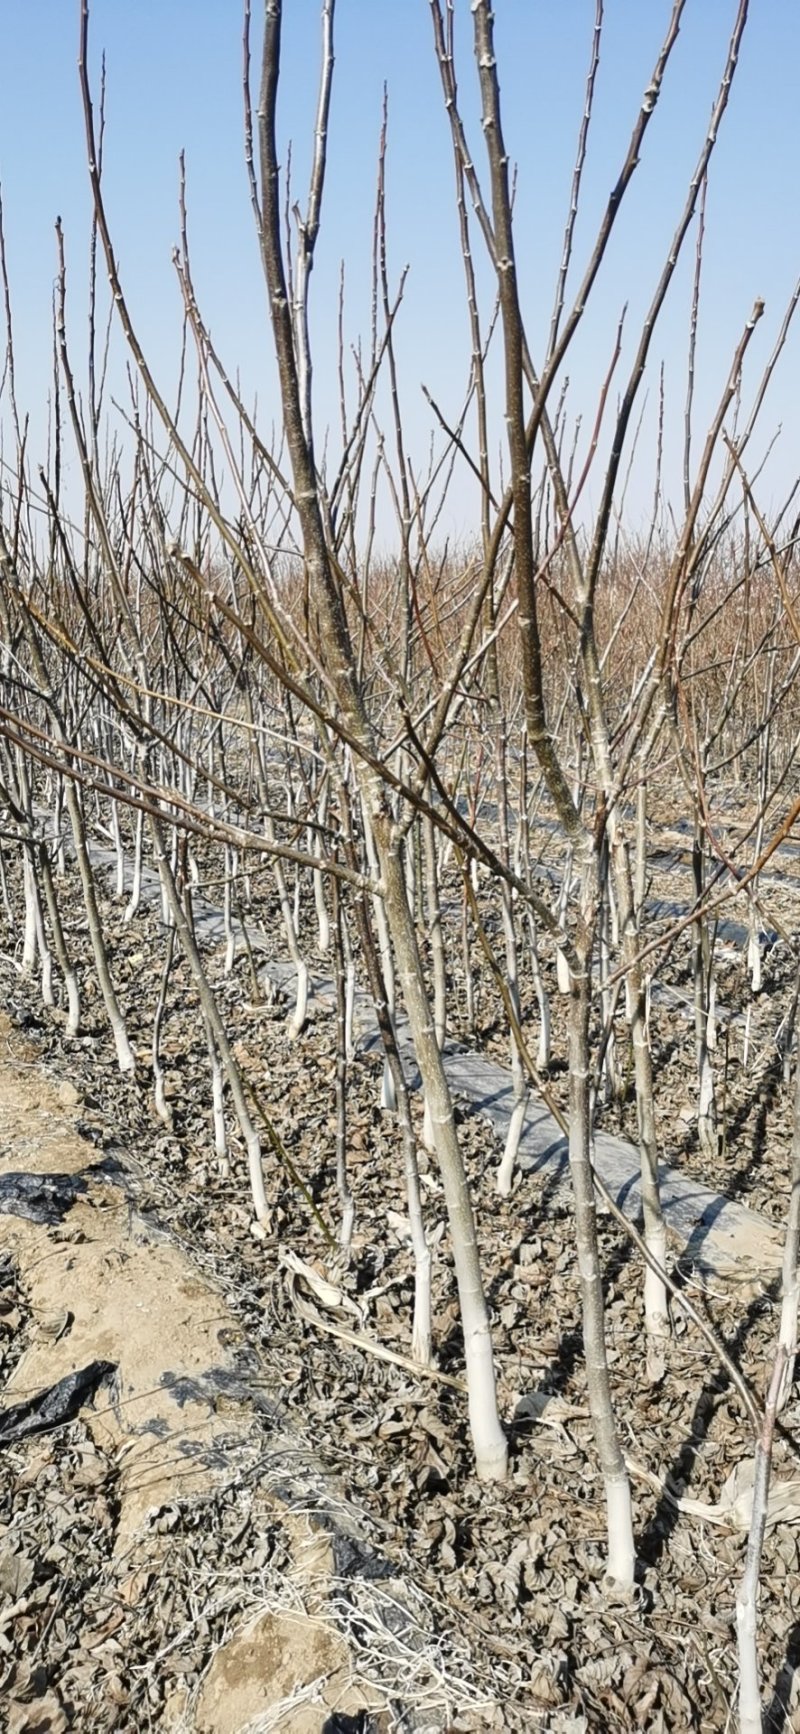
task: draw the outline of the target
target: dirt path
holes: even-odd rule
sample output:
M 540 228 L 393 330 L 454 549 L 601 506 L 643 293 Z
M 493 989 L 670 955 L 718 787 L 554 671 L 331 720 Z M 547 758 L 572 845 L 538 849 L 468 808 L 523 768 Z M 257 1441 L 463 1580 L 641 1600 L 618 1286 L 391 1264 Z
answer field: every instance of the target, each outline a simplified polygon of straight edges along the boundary
M 12 1731 L 157 1727 L 231 1734 L 267 1723 L 291 1734 L 319 1734 L 322 1726 L 386 1728 L 389 1697 L 372 1683 L 343 1627 L 341 1578 L 375 1583 L 403 1616 L 404 1588 L 304 1441 L 288 1425 L 278 1388 L 270 1391 L 223 1296 L 165 1230 L 136 1210 L 136 1162 L 104 1159 L 74 1129 L 80 1096 L 72 1083 L 50 1083 L 32 1047 L 0 1018 L 0 1232 L 5 1290 L 17 1302 L 0 1313 L 14 1346 L 0 1410 L 0 1479 L 6 1486 L 0 1531 L 0 1634 L 3 1644 L 2 1683 Z M 100 1369 L 93 1397 L 70 1420 L 41 1432 L 34 1400 L 67 1378 Z M 414 1625 L 418 1649 L 425 1641 L 419 1597 L 413 1619 L 406 1606 L 406 1639 Z M 228 1510 L 252 1545 L 232 1549 Z M 47 1524 L 56 1486 L 63 1523 Z M 80 1618 L 58 1618 L 64 1605 L 80 1610 Z M 435 1704 L 424 1726 L 442 1725 Z M 88 1536 L 78 1519 L 94 1512 Z

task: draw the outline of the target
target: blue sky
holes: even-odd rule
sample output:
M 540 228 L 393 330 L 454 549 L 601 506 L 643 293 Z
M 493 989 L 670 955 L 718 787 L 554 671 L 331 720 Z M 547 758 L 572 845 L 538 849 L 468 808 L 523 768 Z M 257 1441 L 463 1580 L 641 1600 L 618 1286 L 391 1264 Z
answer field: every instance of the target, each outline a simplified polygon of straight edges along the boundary
M 194 274 L 201 306 L 231 374 L 239 369 L 249 398 L 258 391 L 262 431 L 279 418 L 266 305 L 242 160 L 241 7 L 231 0 L 93 0 L 90 49 L 96 89 L 102 49 L 108 61 L 106 196 L 117 252 L 134 320 L 156 373 L 169 391 L 176 373 L 181 308 L 170 255 L 177 236 L 177 154 L 186 150 Z M 376 158 L 384 81 L 389 89 L 388 217 L 391 273 L 411 267 L 398 333 L 402 406 L 413 459 L 423 467 L 431 425 L 422 384 L 455 420 L 469 372 L 469 343 L 453 196 L 452 158 L 435 65 L 427 0 L 338 0 L 335 75 L 326 202 L 311 295 L 318 444 L 329 421 L 336 425 L 338 280 L 345 261 L 347 346 L 368 338 Z M 699 336 L 695 451 L 729 368 L 732 351 L 757 294 L 767 302 L 746 377 L 753 384 L 772 344 L 800 266 L 800 126 L 795 89 L 800 50 L 800 11 L 794 0 L 754 0 L 737 79 L 712 170 Z M 12 291 L 20 407 L 31 414 L 32 456 L 42 455 L 51 349 L 50 304 L 55 268 L 54 220 L 63 218 L 69 271 L 69 330 L 76 373 L 84 376 L 89 202 L 77 74 L 78 0 L 2 0 L 4 93 L 0 111 L 0 170 Z M 517 243 L 528 335 L 535 358 L 542 355 L 547 334 L 593 23 L 594 0 L 496 0 L 496 32 L 507 145 L 518 170 Z M 689 0 L 665 91 L 579 340 L 569 356 L 570 406 L 589 429 L 623 303 L 629 303 L 620 387 L 678 215 L 709 113 L 735 12 L 734 0 Z M 667 0 L 607 0 L 596 109 L 576 243 L 576 280 L 621 159 L 669 15 Z M 629 506 L 632 523 L 642 518 L 651 495 L 658 366 L 666 368 L 668 481 L 678 497 L 693 245 L 690 241 L 652 350 L 649 403 Z M 280 121 L 284 144 L 292 138 L 295 190 L 304 199 L 319 59 L 317 0 L 287 0 Z M 800 317 L 765 409 L 760 452 L 783 425 L 761 489 L 765 505 L 779 502 L 794 478 L 800 446 Z M 456 0 L 461 16 L 459 83 L 481 168 L 467 0 Z M 466 476 L 457 478 L 445 527 L 468 532 L 474 521 L 474 495 Z M 496 398 L 492 426 L 498 454 L 502 439 L 502 405 Z M 481 269 L 487 311 L 491 276 Z M 600 493 L 597 471 L 588 498 Z

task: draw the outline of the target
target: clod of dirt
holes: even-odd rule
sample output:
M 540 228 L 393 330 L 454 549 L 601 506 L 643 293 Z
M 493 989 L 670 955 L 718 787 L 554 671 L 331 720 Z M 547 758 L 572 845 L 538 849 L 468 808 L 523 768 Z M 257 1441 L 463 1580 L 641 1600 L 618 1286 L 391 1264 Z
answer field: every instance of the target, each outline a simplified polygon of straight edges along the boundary
M 351 1727 L 362 1727 L 377 1732 L 387 1724 L 376 1719 L 366 1722 L 365 1714 L 380 1703 L 375 1693 L 353 1679 L 348 1647 L 328 1624 L 303 1614 L 266 1614 L 221 1647 L 210 1667 L 197 1702 L 194 1726 L 198 1734 L 242 1734 L 250 1722 L 270 1708 L 283 1734 L 320 1734 L 321 1725 L 337 1727 L 331 1716 L 348 1714 Z

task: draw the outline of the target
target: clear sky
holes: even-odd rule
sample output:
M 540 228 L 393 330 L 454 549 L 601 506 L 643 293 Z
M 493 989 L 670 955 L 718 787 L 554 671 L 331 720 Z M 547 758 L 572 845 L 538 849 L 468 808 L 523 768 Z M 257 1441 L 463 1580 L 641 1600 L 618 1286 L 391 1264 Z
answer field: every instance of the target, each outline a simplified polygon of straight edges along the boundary
M 239 370 L 248 397 L 257 391 L 263 431 L 279 417 L 270 333 L 242 156 L 241 4 L 227 0 L 92 0 L 91 57 L 96 89 L 102 49 L 107 55 L 106 197 L 115 243 L 134 320 L 157 375 L 169 390 L 176 376 L 181 307 L 170 254 L 177 237 L 177 154 L 186 150 L 194 273 L 200 303 L 231 374 Z M 435 63 L 428 0 L 338 0 L 329 169 L 312 300 L 318 442 L 328 422 L 336 426 L 338 279 L 345 261 L 347 345 L 368 339 L 376 158 L 384 82 L 389 94 L 388 217 L 392 277 L 411 267 L 398 332 L 402 405 L 413 459 L 424 466 L 430 425 L 422 384 L 455 421 L 469 374 L 469 342 L 453 195 L 452 156 Z M 800 267 L 800 109 L 796 97 L 800 25 L 798 0 L 753 0 L 741 63 L 712 170 L 699 333 L 695 451 L 726 376 L 735 344 L 757 295 L 767 302 L 746 374 L 751 390 L 772 344 Z M 69 271 L 69 329 L 76 373 L 85 376 L 86 276 L 90 209 L 77 74 L 78 0 L 2 0 L 2 100 L 0 104 L 0 168 L 13 307 L 20 406 L 31 418 L 32 457 L 41 455 L 51 359 L 50 307 L 55 267 L 54 218 L 64 223 Z M 588 433 L 622 305 L 629 302 L 624 356 L 614 384 L 621 388 L 703 136 L 736 9 L 734 0 L 689 0 L 665 89 L 580 338 L 569 357 L 570 405 Z M 591 39 L 595 0 L 496 0 L 496 33 L 507 144 L 518 171 L 517 242 L 529 340 L 535 359 L 545 348 Z M 670 12 L 668 0 L 607 0 L 595 113 L 575 253 L 574 287 L 625 147 Z M 691 240 L 654 343 L 640 461 L 628 501 L 633 521 L 644 514 L 651 489 L 658 368 L 666 368 L 668 482 L 678 498 L 693 244 Z M 317 0 L 286 0 L 284 71 L 280 108 L 283 146 L 292 139 L 296 195 L 304 199 L 319 62 Z M 765 506 L 780 501 L 800 468 L 800 315 L 766 406 L 759 452 L 783 428 L 761 487 Z M 459 77 L 478 165 L 482 166 L 467 0 L 456 0 L 461 46 Z M 475 496 L 465 476 L 456 483 L 446 527 L 469 531 Z M 503 437 L 499 398 L 492 427 L 498 454 Z M 261 0 L 252 0 L 256 50 Z M 482 270 L 487 311 L 491 278 Z

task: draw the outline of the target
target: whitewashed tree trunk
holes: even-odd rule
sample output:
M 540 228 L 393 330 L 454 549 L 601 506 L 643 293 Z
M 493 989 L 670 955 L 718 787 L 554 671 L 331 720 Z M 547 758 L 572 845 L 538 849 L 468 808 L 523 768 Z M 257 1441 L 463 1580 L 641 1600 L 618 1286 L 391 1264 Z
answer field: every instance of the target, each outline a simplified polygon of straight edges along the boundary
M 12 930 L 15 926 L 13 909 L 10 896 L 6 866 L 4 847 L 0 839 L 0 893 L 8 927 Z
M 53 800 L 53 828 L 55 875 L 62 881 L 66 875 L 66 854 L 64 844 L 64 794 L 63 779 L 59 776 L 54 778 L 55 785 Z
M 35 882 L 33 872 L 27 851 L 23 855 L 23 879 L 24 913 L 23 941 L 21 967 L 23 975 L 28 976 L 32 975 L 35 967 L 37 954 L 37 931 Z
M 626 1014 L 632 1043 L 637 1112 L 644 1233 L 646 1244 L 660 1270 L 667 1269 L 667 1236 L 660 1195 L 652 1065 L 647 1024 L 646 988 L 642 969 L 627 848 L 620 830 L 612 822 L 609 827 L 610 860 L 616 889 L 623 963 L 625 967 Z M 663 1344 L 670 1334 L 668 1294 L 662 1278 L 648 1264 L 645 1269 L 644 1296 L 648 1378 L 656 1383 L 663 1373 Z
M 393 951 L 385 905 L 382 898 L 374 897 L 372 903 L 378 936 L 381 972 L 384 981 L 389 1018 L 394 1022 L 395 1010 L 395 976 Z M 397 1108 L 396 1090 L 391 1066 L 385 1056 L 382 1078 L 380 1104 L 382 1109 L 392 1112 Z M 378 857 L 368 813 L 362 809 L 362 819 L 367 857 L 370 869 L 377 879 L 379 875 Z
M 296 976 L 296 989 L 295 1004 L 288 1021 L 289 1035 L 296 1039 L 306 1026 L 308 1010 L 309 970 L 300 947 L 297 927 L 281 858 L 274 854 L 270 859 L 278 895 L 286 940 Z M 264 828 L 268 843 L 275 842 L 275 825 L 271 815 L 267 814 L 264 821 Z
M 423 1217 L 419 1171 L 409 1094 L 390 1010 L 380 961 L 369 920 L 366 896 L 358 892 L 355 901 L 355 912 L 372 999 L 383 1044 L 386 1063 L 391 1071 L 402 1143 L 410 1237 L 414 1260 L 414 1308 L 412 1330 L 412 1356 L 423 1365 L 430 1365 L 432 1356 L 431 1297 L 431 1252 Z
M 497 1189 L 502 1197 L 510 1196 L 528 1100 L 526 1077 L 516 1036 L 512 1027 L 510 1034 L 510 1052 L 513 1100 L 504 1150 L 497 1176 Z M 500 888 L 502 917 L 505 943 L 506 978 L 511 1007 L 518 1027 L 522 1021 L 517 968 L 517 950 L 510 888 L 504 883 Z
M 212 1122 L 215 1155 L 218 1173 L 223 1176 L 229 1172 L 228 1151 L 228 1143 L 224 1105 L 224 1073 L 212 1032 L 204 1016 L 204 1021 L 211 1074 L 212 1092 Z
M 321 956 L 328 956 L 331 944 L 331 925 L 326 901 L 324 875 L 320 868 L 313 871 L 313 889 L 317 922 L 317 950 Z M 319 827 L 324 826 L 326 820 L 328 803 L 328 785 L 326 780 L 319 802 L 317 816 Z M 314 830 L 310 839 L 313 852 L 318 858 L 322 858 L 322 841 L 318 830 Z
M 514 1021 L 510 1033 L 510 1053 L 513 1101 L 503 1154 L 498 1170 L 497 1187 L 501 1197 L 510 1196 L 528 1100 L 527 1081 L 516 1033 L 521 1026 L 521 1003 L 519 987 L 518 952 L 512 891 L 507 881 L 500 884 L 500 904 L 504 939 L 506 983 Z M 505 723 L 501 721 L 498 727 L 496 765 L 498 819 L 501 852 L 504 862 L 510 863 L 508 805 L 508 759 Z
M 557 918 L 561 927 L 564 928 L 573 870 L 573 851 L 571 845 L 567 851 L 557 905 Z M 571 978 L 569 965 L 564 951 L 558 946 L 556 953 L 556 972 L 558 991 L 564 998 L 571 993 Z
M 606 894 L 609 889 L 607 869 L 607 851 L 604 852 L 605 869 L 602 874 L 601 897 L 598 926 L 599 963 L 600 969 L 600 999 L 603 1022 L 604 1049 L 602 1071 L 605 1102 L 622 1100 L 624 1086 L 618 1060 L 614 1028 L 614 1015 L 617 1001 L 615 993 L 609 986 L 609 976 L 612 968 L 611 959 L 612 936 L 610 932 L 610 903 Z
M 737 1593 L 736 1606 L 737 1647 L 739 1666 L 739 1734 L 762 1734 L 764 1725 L 760 1691 L 757 1643 L 757 1609 L 760 1572 L 768 1505 L 774 1434 L 779 1392 L 784 1376 L 784 1350 L 778 1348 L 765 1407 L 761 1433 L 756 1443 L 752 1514 L 748 1538 L 745 1569 Z
M 237 851 L 226 845 L 224 850 L 223 889 L 223 928 L 225 939 L 225 952 L 223 968 L 225 976 L 232 974 L 236 956 L 236 933 L 233 916 L 233 907 L 234 887 L 238 866 Z
M 176 934 L 174 925 L 167 930 L 165 955 L 153 1024 L 151 1044 L 151 1054 L 154 1084 L 154 1099 L 156 1111 L 161 1122 L 171 1128 L 173 1121 L 173 1112 L 165 1092 L 165 1075 L 161 1060 L 161 1037 L 166 1009 L 166 999 L 174 956 Z
M 589 959 L 579 954 L 572 977 L 569 1010 L 569 1159 L 575 1205 L 576 1247 L 582 1299 L 583 1333 L 589 1400 L 596 1445 L 605 1487 L 607 1528 L 607 1575 L 626 1592 L 634 1585 L 635 1558 L 630 1485 L 614 1419 L 605 1336 L 605 1317 L 590 1142 Z
M 469 905 L 465 888 L 462 895 L 461 922 L 461 935 L 462 965 L 465 994 L 465 1017 L 468 1033 L 475 1035 L 475 1022 L 476 1008 L 471 956 Z
M 125 882 L 126 878 L 125 863 L 125 853 L 120 822 L 119 805 L 117 801 L 112 799 L 110 817 L 115 860 L 115 896 L 121 900 L 125 893 Z
M 124 922 L 130 922 L 137 914 L 141 905 L 143 862 L 143 847 L 145 814 L 140 810 L 136 810 L 134 826 L 134 839 L 129 899 L 124 912 Z
M 795 1074 L 790 1177 L 790 1196 L 782 1266 L 782 1291 L 779 1336 L 779 1345 L 784 1357 L 784 1369 L 778 1400 L 779 1408 L 783 1407 L 789 1398 L 794 1380 L 798 1337 L 798 1314 L 800 1306 L 800 1065 L 797 1065 Z
M 36 868 L 36 858 L 33 844 L 30 844 L 30 852 L 26 849 L 25 859 L 29 869 L 35 925 L 36 947 L 40 962 L 40 989 L 43 1005 L 51 1009 L 56 1004 L 53 988 L 53 960 L 45 929 L 41 896 Z
M 337 881 L 334 875 L 331 881 L 333 908 L 333 925 L 336 1013 L 335 1109 L 336 1123 L 336 1165 L 337 1187 L 341 1209 L 340 1244 L 343 1252 L 349 1253 L 355 1221 L 355 1205 L 347 1170 L 347 1002 L 345 970 L 344 922 L 341 895 Z
M 708 931 L 707 917 L 701 915 L 694 924 L 694 993 L 696 1058 L 698 1081 L 698 1134 L 701 1150 L 715 1158 L 718 1151 L 718 1125 L 715 1077 L 712 1055 L 716 1040 L 714 1006 L 715 994 L 713 944 Z M 703 833 L 699 818 L 696 823 L 692 857 L 695 899 L 702 898 L 705 883 Z
M 537 1066 L 540 1071 L 544 1071 L 549 1067 L 551 1059 L 551 1019 L 550 1000 L 541 971 L 536 924 L 532 911 L 527 907 L 527 927 L 531 974 L 539 1012 L 539 1032 L 537 1050 Z
M 636 837 L 633 893 L 634 897 L 634 910 L 638 926 L 641 924 L 647 885 L 647 778 L 643 775 L 637 785 L 636 794 Z
M 509 1450 L 498 1414 L 494 1366 L 488 1315 L 483 1288 L 472 1203 L 455 1125 L 452 1100 L 423 983 L 422 967 L 407 895 L 402 862 L 397 851 L 376 837 L 399 976 L 425 1093 L 430 1103 L 436 1153 L 445 1193 L 462 1320 L 467 1377 L 470 1426 L 478 1475 L 484 1479 L 505 1479 Z

